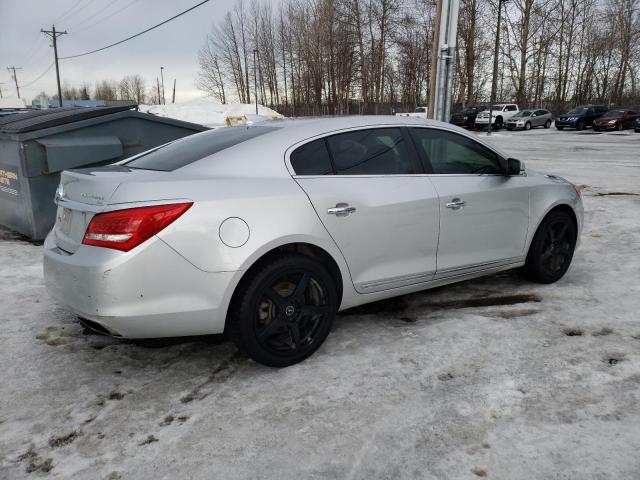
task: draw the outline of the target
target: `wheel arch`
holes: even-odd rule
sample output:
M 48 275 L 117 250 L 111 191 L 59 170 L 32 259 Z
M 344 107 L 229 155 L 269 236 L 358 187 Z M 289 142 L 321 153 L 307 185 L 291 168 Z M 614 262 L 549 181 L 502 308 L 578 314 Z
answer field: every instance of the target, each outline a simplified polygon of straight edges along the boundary
M 574 209 L 569 203 L 559 202 L 549 207 L 539 219 L 535 226 L 532 230 L 527 243 L 526 256 L 528 256 L 533 240 L 543 221 L 551 214 L 557 211 L 563 211 L 568 213 L 574 225 L 576 233 L 576 245 L 580 234 L 580 225 L 578 221 L 578 217 Z
M 229 320 L 229 312 L 233 305 L 239 293 L 253 273 L 266 263 L 277 257 L 291 253 L 296 253 L 304 255 L 314 259 L 323 264 L 334 281 L 336 286 L 337 300 L 338 310 L 340 307 L 344 292 L 344 282 L 349 280 L 348 272 L 343 273 L 338 262 L 326 249 L 313 243 L 305 241 L 295 241 L 278 245 L 264 252 L 251 263 L 243 272 L 235 286 L 229 302 L 225 319 L 225 332 L 227 328 Z

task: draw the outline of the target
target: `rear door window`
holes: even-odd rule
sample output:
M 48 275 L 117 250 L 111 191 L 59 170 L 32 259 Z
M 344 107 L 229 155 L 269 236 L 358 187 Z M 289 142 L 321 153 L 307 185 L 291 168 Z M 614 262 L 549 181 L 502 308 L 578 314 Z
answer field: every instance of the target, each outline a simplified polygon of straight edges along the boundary
M 291 153 L 290 158 L 291 164 L 296 175 L 329 175 L 333 173 L 333 169 L 324 138 L 307 143 L 298 148 Z
M 250 127 L 241 127 L 221 128 L 186 137 L 145 153 L 123 164 L 130 168 L 164 171 L 172 171 L 256 137 L 278 130 L 280 127 L 254 126 Z
M 441 130 L 424 128 L 411 128 L 417 148 L 425 163 L 429 163 L 434 174 L 496 174 L 503 175 L 505 171 L 497 155 L 486 147 L 471 139 L 458 134 Z
M 333 162 L 336 175 L 404 175 L 417 173 L 416 166 L 410 153 L 406 141 L 400 128 L 378 128 L 353 131 L 334 135 L 327 138 L 327 143 Z

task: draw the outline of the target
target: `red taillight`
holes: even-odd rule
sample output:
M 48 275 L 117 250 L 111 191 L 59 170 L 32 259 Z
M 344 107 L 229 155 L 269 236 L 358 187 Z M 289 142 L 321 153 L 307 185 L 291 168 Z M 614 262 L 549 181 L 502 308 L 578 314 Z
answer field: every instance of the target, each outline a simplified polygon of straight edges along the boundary
M 127 252 L 159 232 L 173 222 L 192 206 L 192 202 L 124 209 L 94 215 L 88 226 L 82 244 L 115 249 Z

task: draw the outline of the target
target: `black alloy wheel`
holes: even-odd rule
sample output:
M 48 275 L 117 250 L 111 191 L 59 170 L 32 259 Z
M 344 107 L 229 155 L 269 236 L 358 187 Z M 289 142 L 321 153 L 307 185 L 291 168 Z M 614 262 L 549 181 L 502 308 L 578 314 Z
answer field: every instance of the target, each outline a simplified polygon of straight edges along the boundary
M 525 272 L 531 279 L 541 283 L 553 283 L 562 278 L 570 266 L 575 248 L 577 231 L 572 217 L 565 211 L 556 210 L 552 212 L 543 220 L 536 233 L 530 247 L 525 266 Z
M 297 253 L 273 259 L 251 275 L 247 282 L 243 282 L 242 289 L 233 305 L 233 312 L 230 318 L 229 335 L 239 348 L 245 351 L 257 362 L 274 367 L 284 367 L 300 362 L 312 354 L 324 341 L 328 335 L 337 310 L 337 296 L 334 281 L 321 263 L 309 257 Z

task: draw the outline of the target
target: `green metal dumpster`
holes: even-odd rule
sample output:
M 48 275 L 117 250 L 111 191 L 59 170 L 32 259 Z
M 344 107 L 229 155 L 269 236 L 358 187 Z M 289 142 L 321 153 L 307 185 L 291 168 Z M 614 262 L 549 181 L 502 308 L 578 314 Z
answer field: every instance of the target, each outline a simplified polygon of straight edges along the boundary
M 56 206 L 53 201 L 61 170 L 112 163 L 165 143 L 208 129 L 204 126 L 134 111 L 134 105 L 117 107 L 72 107 L 33 111 L 0 117 L 0 223 L 35 240 L 42 240 L 55 223 Z

